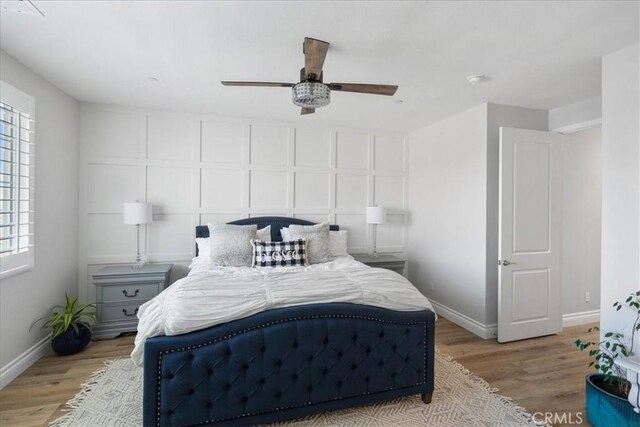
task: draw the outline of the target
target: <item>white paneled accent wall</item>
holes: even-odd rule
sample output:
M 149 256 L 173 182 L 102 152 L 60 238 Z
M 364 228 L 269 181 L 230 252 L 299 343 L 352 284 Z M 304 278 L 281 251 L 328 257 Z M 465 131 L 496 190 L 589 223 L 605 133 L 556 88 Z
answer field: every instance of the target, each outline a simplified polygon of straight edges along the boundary
M 316 222 L 329 221 L 349 231 L 349 250 L 353 253 L 366 252 L 372 241 L 371 230 L 365 223 L 366 205 L 377 204 L 389 208 L 388 224 L 378 227 L 378 251 L 404 252 L 406 217 L 408 148 L 406 134 L 400 133 L 311 126 L 304 128 L 281 122 L 269 122 L 117 107 L 83 103 L 81 111 L 80 147 L 81 155 L 80 188 L 80 287 L 82 296 L 92 301 L 94 292 L 89 275 L 106 264 L 128 263 L 135 259 L 135 227 L 122 224 L 121 204 L 135 200 L 148 201 L 154 205 L 154 222 L 141 229 L 141 251 L 148 262 L 171 262 L 178 264 L 173 273 L 174 278 L 184 275 L 194 252 L 194 229 L 196 225 L 267 215 L 293 216 Z

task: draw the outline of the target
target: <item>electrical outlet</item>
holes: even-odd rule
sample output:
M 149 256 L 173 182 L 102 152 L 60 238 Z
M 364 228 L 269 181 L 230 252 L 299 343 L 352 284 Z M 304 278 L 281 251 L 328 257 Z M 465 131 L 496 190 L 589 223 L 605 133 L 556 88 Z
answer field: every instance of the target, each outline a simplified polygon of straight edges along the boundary
M 585 292 L 585 302 L 590 302 L 590 292 L 586 291 L 588 292 Z
M 429 281 L 429 284 L 430 290 L 434 290 L 434 283 L 433 281 Z

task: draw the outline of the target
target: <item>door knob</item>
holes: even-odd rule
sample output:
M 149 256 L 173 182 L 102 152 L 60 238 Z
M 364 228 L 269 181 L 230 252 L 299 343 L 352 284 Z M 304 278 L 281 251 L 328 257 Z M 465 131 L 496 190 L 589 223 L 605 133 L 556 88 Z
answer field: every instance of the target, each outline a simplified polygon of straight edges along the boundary
M 513 264 L 517 264 L 515 262 L 511 262 L 507 260 L 504 260 L 500 261 L 499 259 L 498 263 L 499 265 L 506 266 Z

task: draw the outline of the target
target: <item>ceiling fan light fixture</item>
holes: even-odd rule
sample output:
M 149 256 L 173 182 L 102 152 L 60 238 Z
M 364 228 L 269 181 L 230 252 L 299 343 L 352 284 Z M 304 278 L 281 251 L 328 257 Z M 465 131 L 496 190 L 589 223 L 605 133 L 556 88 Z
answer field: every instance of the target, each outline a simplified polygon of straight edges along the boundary
M 316 108 L 328 105 L 331 100 L 331 91 L 337 91 L 392 96 L 396 93 L 398 85 L 351 83 L 323 83 L 323 72 L 322 68 L 330 43 L 319 40 L 305 37 L 303 47 L 303 52 L 305 56 L 305 67 L 301 69 L 299 83 L 270 82 L 258 81 L 221 81 L 224 86 L 284 87 L 292 87 L 292 102 L 297 106 L 302 107 L 300 115 L 315 114 Z
M 304 81 L 296 84 L 292 87 L 292 99 L 294 104 L 301 107 L 312 108 L 317 108 L 325 106 L 330 103 L 330 90 L 329 86 L 320 82 L 308 81 Z

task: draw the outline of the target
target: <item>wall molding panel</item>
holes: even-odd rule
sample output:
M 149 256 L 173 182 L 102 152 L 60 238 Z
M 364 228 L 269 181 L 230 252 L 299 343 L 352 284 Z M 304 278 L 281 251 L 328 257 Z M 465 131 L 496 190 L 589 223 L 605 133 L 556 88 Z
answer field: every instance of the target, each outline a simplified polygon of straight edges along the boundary
M 405 133 L 302 125 L 282 122 L 229 118 L 84 103 L 81 107 L 80 142 L 80 295 L 92 301 L 94 293 L 90 278 L 92 272 L 107 264 L 132 262 L 135 257 L 135 227 L 122 224 L 121 207 L 123 202 L 141 200 L 154 204 L 154 222 L 141 228 L 141 252 L 148 262 L 172 262 L 184 266 L 175 270 L 176 278 L 184 274 L 194 254 L 194 225 L 266 215 L 280 215 L 339 224 L 350 232 L 349 249 L 352 253 L 367 252 L 372 240 L 371 229 L 365 223 L 366 205 L 379 204 L 389 208 L 389 223 L 379 227 L 378 248 L 381 252 L 403 252 L 407 219 L 408 140 Z

